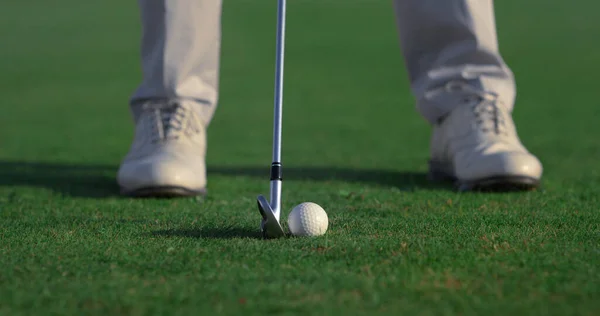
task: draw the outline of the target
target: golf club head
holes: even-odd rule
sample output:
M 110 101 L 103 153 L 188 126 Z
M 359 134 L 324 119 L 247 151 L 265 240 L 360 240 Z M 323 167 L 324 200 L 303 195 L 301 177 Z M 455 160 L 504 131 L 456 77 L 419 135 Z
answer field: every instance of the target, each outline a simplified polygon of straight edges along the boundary
M 257 199 L 258 207 L 262 217 L 261 226 L 262 233 L 264 238 L 279 238 L 285 235 L 284 231 L 279 221 L 275 216 L 273 211 L 269 203 L 265 197 L 260 194 Z

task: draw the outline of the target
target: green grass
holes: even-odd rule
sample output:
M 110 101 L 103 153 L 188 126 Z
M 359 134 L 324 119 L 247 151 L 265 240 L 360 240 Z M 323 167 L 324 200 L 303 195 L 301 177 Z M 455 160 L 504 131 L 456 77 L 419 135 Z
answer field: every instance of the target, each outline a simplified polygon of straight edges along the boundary
M 431 185 L 425 180 L 429 128 L 416 112 L 408 87 L 389 1 L 290 1 L 284 126 L 285 210 L 305 200 L 322 204 L 331 216 L 328 235 L 313 239 L 292 238 L 270 241 L 259 240 L 255 195 L 268 192 L 274 53 L 275 1 L 225 1 L 221 104 L 209 131 L 209 195 L 206 199 L 135 200 L 118 197 L 114 176 L 133 134 L 126 101 L 139 81 L 137 10 L 134 2 L 61 0 L 57 3 L 37 1 L 7 1 L 0 11 L 0 87 L 2 102 L 0 129 L 0 315 L 139 314 L 297 314 L 542 315 L 597 315 L 600 311 L 600 133 L 597 82 L 600 27 L 597 22 L 598 2 L 586 1 L 575 6 L 563 1 L 507 0 L 496 3 L 502 50 L 517 76 L 520 95 L 514 116 L 524 143 L 545 163 L 544 189 L 537 192 L 506 194 L 458 194 L 448 187 Z

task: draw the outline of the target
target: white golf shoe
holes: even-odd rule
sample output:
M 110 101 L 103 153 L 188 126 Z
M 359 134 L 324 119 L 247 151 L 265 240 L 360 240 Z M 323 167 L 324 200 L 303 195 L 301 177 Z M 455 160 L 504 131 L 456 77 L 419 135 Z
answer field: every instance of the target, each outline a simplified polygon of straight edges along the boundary
M 205 193 L 206 181 L 206 169 L 205 165 L 206 143 L 205 127 L 195 111 L 191 110 L 191 105 L 184 102 L 164 101 L 152 101 L 143 105 L 142 111 L 136 123 L 135 136 L 129 152 L 123 161 L 117 175 L 117 181 L 121 188 L 121 193 L 128 196 L 147 197 L 164 197 L 191 196 Z
M 449 179 L 454 180 L 461 191 L 505 191 L 534 189 L 538 188 L 543 170 L 541 162 L 525 148 L 519 138 L 511 115 L 507 109 L 500 104 L 495 94 L 481 91 L 463 82 L 451 82 L 436 91 L 431 91 L 431 97 L 435 97 L 435 93 L 450 93 L 458 99 L 461 104 L 444 117 L 434 126 L 431 145 L 430 177 L 435 180 Z

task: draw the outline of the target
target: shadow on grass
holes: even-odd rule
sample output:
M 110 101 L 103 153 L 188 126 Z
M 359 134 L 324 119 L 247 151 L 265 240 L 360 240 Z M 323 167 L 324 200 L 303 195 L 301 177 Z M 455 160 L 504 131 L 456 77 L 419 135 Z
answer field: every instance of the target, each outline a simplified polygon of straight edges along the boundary
M 447 183 L 438 183 L 429 181 L 426 173 L 422 172 L 409 172 L 379 169 L 358 169 L 330 167 L 283 167 L 283 176 L 284 180 L 301 180 L 325 182 L 330 181 L 355 182 L 390 187 L 396 187 L 402 190 L 427 189 L 453 189 L 452 185 Z M 269 167 L 244 166 L 240 167 L 208 167 L 208 175 L 239 176 L 254 177 L 262 179 L 269 179 Z
M 116 167 L 112 166 L 100 165 L 68 164 L 35 162 L 0 161 L 0 186 L 6 187 L 17 186 L 29 186 L 46 188 L 65 195 L 76 197 L 82 197 L 101 198 L 118 196 L 119 190 L 115 181 Z
M 114 165 L 93 165 L 34 162 L 0 161 L 0 187 L 25 186 L 43 187 L 68 196 L 98 198 L 119 196 L 119 191 L 115 178 L 118 166 Z M 284 180 L 333 181 L 359 182 L 367 184 L 394 187 L 409 191 L 417 188 L 426 189 L 450 189 L 451 186 L 429 182 L 425 173 L 413 172 L 404 172 L 389 170 L 374 170 L 319 167 L 284 167 Z M 232 177 L 242 176 L 268 180 L 269 176 L 269 167 L 246 166 L 236 167 L 223 167 L 217 166 L 208 168 L 208 176 L 217 175 Z
M 155 231 L 151 233 L 153 236 L 166 237 L 184 237 L 189 238 L 212 239 L 223 239 L 246 238 L 253 238 L 258 239 L 263 237 L 258 229 L 254 230 L 243 228 L 230 227 L 228 228 L 214 228 L 192 229 L 175 229 Z

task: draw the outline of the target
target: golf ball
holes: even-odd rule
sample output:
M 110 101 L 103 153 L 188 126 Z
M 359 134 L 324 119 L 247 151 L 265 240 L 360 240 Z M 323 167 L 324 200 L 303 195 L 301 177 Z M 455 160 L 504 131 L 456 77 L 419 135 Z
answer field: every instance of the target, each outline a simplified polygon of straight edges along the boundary
M 324 209 L 316 203 L 308 202 L 304 202 L 293 208 L 288 217 L 288 225 L 291 233 L 296 236 L 319 236 L 326 233 L 328 226 L 328 216 Z

